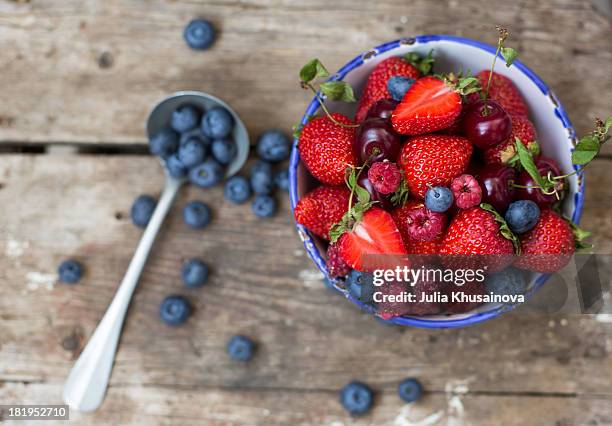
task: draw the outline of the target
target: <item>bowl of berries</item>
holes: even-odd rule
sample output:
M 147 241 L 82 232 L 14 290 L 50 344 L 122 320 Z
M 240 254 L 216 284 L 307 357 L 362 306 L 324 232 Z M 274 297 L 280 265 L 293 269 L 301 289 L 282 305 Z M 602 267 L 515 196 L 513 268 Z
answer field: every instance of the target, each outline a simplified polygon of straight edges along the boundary
M 388 42 L 358 56 L 332 75 L 317 58 L 310 61 L 300 71 L 301 86 L 315 94 L 296 130 L 289 171 L 291 201 L 297 229 L 310 257 L 332 286 L 363 309 L 395 324 L 437 328 L 466 326 L 498 316 L 532 295 L 550 274 L 565 266 L 588 233 L 576 227 L 582 213 L 584 184 L 582 168 L 594 158 L 612 123 L 597 120 L 595 130 L 579 141 L 559 99 L 533 71 L 516 59 L 517 52 L 506 45 L 508 31 L 498 27 L 497 47 L 455 36 L 427 35 Z M 395 274 L 377 285 L 376 270 L 421 267 L 425 265 L 454 272 L 454 283 L 436 276 L 404 282 Z M 481 272 L 479 278 L 458 279 L 457 271 L 466 265 Z

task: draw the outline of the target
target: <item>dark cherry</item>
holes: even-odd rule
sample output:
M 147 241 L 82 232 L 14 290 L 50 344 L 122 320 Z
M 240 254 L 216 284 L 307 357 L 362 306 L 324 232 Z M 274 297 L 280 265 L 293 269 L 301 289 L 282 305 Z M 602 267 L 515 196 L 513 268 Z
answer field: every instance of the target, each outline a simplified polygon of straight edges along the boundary
M 516 183 L 520 186 L 526 186 L 530 188 L 516 188 L 515 200 L 532 200 L 541 207 L 547 207 L 552 205 L 558 201 L 557 197 L 553 194 L 548 195 L 542 192 L 539 188 L 534 187 L 538 185 L 524 169 L 520 174 Z M 543 157 L 539 157 L 534 160 L 541 176 L 546 176 L 550 172 L 553 177 L 561 175 L 560 169 L 555 161 L 549 158 Z M 560 199 L 564 197 L 564 191 L 566 183 L 565 180 L 558 180 L 557 189 Z
M 381 99 L 372 104 L 366 115 L 366 119 L 371 118 L 381 118 L 386 120 L 390 120 L 392 114 L 395 109 L 399 103 L 393 99 Z
M 371 118 L 362 122 L 357 131 L 355 142 L 353 146 L 353 150 L 359 161 L 360 166 L 367 162 L 371 163 L 385 160 L 386 159 L 395 162 L 398 156 L 401 146 L 401 139 L 399 135 L 395 133 L 391 124 L 386 120 L 379 118 Z
M 516 170 L 512 167 L 496 165 L 490 165 L 482 168 L 478 173 L 478 179 L 483 191 L 482 198 L 482 202 L 491 204 L 502 216 L 510 204 L 514 199 L 515 191 L 513 184 L 516 180 Z
M 512 130 L 512 121 L 508 113 L 502 108 L 500 104 L 492 100 L 478 100 L 467 107 L 462 123 L 462 129 L 464 136 L 479 148 L 484 149 L 492 147 L 506 140 L 510 137 Z
M 367 170 L 364 170 L 360 175 L 357 181 L 358 185 L 366 189 L 369 193 L 372 201 L 379 201 L 378 206 L 386 210 L 390 210 L 393 206 L 390 200 L 392 194 L 386 195 L 381 194 L 374 189 L 368 177 Z

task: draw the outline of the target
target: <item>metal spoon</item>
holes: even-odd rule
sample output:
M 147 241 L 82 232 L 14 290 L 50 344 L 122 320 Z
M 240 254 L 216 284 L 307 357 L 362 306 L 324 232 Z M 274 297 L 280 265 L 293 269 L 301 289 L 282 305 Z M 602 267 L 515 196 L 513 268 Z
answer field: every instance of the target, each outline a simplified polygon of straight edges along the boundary
M 72 409 L 83 412 L 95 411 L 102 403 L 110 377 L 125 316 L 131 299 L 157 234 L 176 195 L 185 180 L 171 177 L 164 165 L 165 177 L 165 185 L 155 210 L 143 234 L 125 275 L 109 307 L 71 371 L 64 386 L 63 399 Z M 157 104 L 150 113 L 146 125 L 146 131 L 149 137 L 169 124 L 172 112 L 178 107 L 185 104 L 193 104 L 206 110 L 214 106 L 221 106 L 227 109 L 234 117 L 233 137 L 237 147 L 237 156 L 227 168 L 226 177 L 234 175 L 242 168 L 248 156 L 250 144 L 246 127 L 239 117 L 226 103 L 215 97 L 205 93 L 189 91 L 175 93 Z

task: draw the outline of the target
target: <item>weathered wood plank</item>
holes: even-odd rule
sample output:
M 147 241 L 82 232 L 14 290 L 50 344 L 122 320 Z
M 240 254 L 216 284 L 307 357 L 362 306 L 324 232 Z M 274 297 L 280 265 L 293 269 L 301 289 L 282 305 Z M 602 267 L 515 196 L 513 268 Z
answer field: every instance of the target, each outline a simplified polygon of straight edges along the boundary
M 463 380 L 471 392 L 518 393 L 530 392 L 612 397 L 611 323 L 598 322 L 592 317 L 528 317 L 515 313 L 468 329 L 437 331 L 395 328 L 379 324 L 322 286 L 293 229 L 285 196 L 281 213 L 273 220 L 257 220 L 247 206 L 233 206 L 223 200 L 220 187 L 206 192 L 189 187 L 181 195 L 160 235 L 131 307 L 111 382 L 113 386 L 161 386 L 334 391 L 353 378 L 362 379 L 377 387 L 392 388 L 403 376 L 418 375 L 430 391 L 443 391 L 450 380 Z M 126 219 L 131 202 L 138 193 L 157 193 L 163 181 L 159 166 L 154 158 L 134 156 L 22 156 L 0 155 L 0 203 L 4 212 L 0 227 L 0 320 L 0 381 L 40 381 L 57 384 L 64 380 L 77 353 L 102 316 L 122 276 L 141 232 Z M 612 225 L 609 214 L 612 200 L 605 195 L 610 163 L 602 159 L 590 166 L 589 195 L 583 225 L 597 230 L 595 241 L 603 252 L 612 250 Z M 158 304 L 167 293 L 187 293 L 197 309 L 187 325 L 171 330 L 157 319 Z M 203 256 L 213 267 L 213 280 L 201 290 L 186 290 L 179 281 L 180 262 L 191 256 Z M 202 198 L 214 207 L 215 219 L 208 229 L 200 232 L 189 231 L 182 222 L 179 208 L 187 199 Z M 233 333 L 246 333 L 260 342 L 258 354 L 250 364 L 237 366 L 226 358 L 224 346 Z M 74 286 L 55 284 L 55 269 L 61 260 L 74 255 L 88 268 L 83 282 Z
M 357 54 L 384 41 L 422 33 L 449 33 L 494 43 L 493 25 L 499 23 L 509 26 L 522 58 L 554 89 L 566 107 L 580 134 L 590 129 L 592 116 L 609 114 L 612 85 L 609 63 L 612 58 L 612 28 L 606 18 L 598 14 L 588 1 L 554 0 L 531 2 L 494 2 L 483 0 L 458 1 L 394 0 L 357 2 L 349 0 L 331 2 L 320 0 L 307 2 L 255 0 L 247 3 L 228 0 L 212 2 L 142 0 L 129 2 L 65 0 L 58 2 L 0 0 L 0 7 L 0 142 L 106 142 L 145 144 L 142 124 L 149 108 L 164 95 L 180 89 L 201 89 L 218 95 L 230 102 L 242 115 L 254 135 L 269 127 L 291 128 L 303 111 L 309 95 L 296 86 L 296 72 L 306 59 L 318 56 L 333 70 Z M 215 49 L 202 53 L 191 52 L 182 41 L 182 30 L 187 21 L 198 14 L 210 18 L 221 31 Z

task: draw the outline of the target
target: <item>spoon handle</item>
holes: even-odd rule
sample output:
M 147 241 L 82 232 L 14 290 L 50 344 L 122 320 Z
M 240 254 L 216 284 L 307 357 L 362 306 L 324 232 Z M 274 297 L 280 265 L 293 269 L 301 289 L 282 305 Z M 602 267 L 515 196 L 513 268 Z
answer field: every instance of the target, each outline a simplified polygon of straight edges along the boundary
M 125 275 L 109 307 L 71 371 L 64 386 L 63 399 L 71 408 L 84 412 L 96 410 L 102 403 L 109 380 L 124 319 L 132 296 L 156 236 L 177 193 L 182 184 L 181 180 L 171 178 L 167 176 L 164 189 L 151 218 L 143 234 Z

